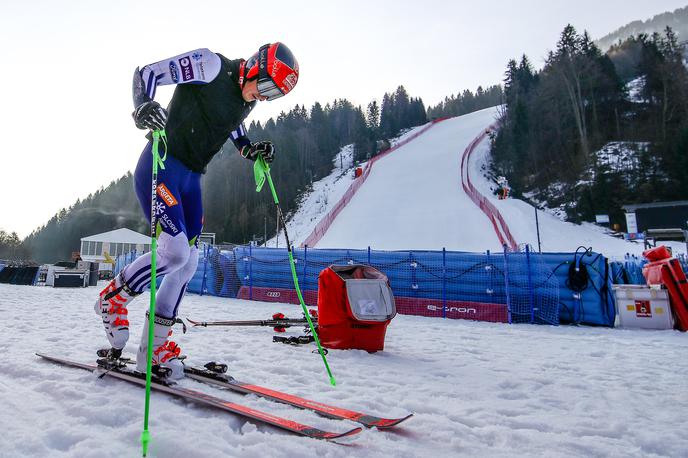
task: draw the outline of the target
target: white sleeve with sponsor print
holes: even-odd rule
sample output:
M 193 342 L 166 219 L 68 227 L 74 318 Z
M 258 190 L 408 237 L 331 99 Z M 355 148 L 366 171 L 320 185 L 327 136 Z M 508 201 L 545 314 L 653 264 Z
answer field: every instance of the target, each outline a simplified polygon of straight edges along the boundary
M 219 56 L 207 49 L 202 48 L 151 64 L 145 66 L 140 71 L 145 87 L 145 91 L 149 98 L 154 99 L 156 87 L 162 85 L 192 83 L 197 84 L 206 84 L 212 81 L 219 73 L 221 66 L 221 61 Z

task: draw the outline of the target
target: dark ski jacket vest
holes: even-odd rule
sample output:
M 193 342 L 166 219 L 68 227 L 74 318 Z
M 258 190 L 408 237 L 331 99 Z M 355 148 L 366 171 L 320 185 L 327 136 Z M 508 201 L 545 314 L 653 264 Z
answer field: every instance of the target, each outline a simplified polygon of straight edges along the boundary
M 181 84 L 176 86 L 173 96 L 168 107 L 168 120 L 165 128 L 168 141 L 168 153 L 178 159 L 194 172 L 203 173 L 214 155 L 219 152 L 233 130 L 237 129 L 253 108 L 256 102 L 244 102 L 238 82 L 240 60 L 230 60 L 219 54 L 221 61 L 221 69 L 217 77 L 208 84 Z

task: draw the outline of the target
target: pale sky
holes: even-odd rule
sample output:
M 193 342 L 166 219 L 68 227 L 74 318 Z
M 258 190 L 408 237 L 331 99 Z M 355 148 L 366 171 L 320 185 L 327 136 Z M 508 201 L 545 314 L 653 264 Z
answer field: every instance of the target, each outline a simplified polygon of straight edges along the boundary
M 501 83 L 507 61 L 525 53 L 538 68 L 568 22 L 598 38 L 629 22 L 685 6 L 688 0 L 610 0 L 454 1 L 442 0 L 402 1 L 241 1 L 124 1 L 0 0 L 0 39 L 3 62 L 0 73 L 0 229 L 26 236 L 62 209 L 133 170 L 146 141 L 132 122 L 131 82 L 134 68 L 204 46 L 229 58 L 247 58 L 266 42 L 283 41 L 298 58 L 301 73 L 298 86 L 287 96 L 273 102 L 259 103 L 248 120 L 264 121 L 299 104 L 309 108 L 316 100 L 324 104 L 340 97 L 362 106 L 403 84 L 413 98 L 420 96 L 428 107 L 459 91 Z M 164 106 L 172 95 L 173 86 L 159 88 L 156 97 Z

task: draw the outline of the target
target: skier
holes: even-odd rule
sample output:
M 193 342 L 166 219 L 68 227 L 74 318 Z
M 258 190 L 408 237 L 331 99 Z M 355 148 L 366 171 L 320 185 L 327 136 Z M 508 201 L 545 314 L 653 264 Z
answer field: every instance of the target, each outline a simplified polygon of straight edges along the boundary
M 229 138 L 243 157 L 255 161 L 260 154 L 269 163 L 274 159 L 275 149 L 270 141 L 251 142 L 247 136 L 243 122 L 258 101 L 273 100 L 290 92 L 297 83 L 299 74 L 298 63 L 290 50 L 281 42 L 263 45 L 248 61 L 241 59 L 232 60 L 206 49 L 199 49 L 135 69 L 133 82 L 134 121 L 137 128 L 153 130 L 165 129 L 167 136 L 167 157 L 158 174 L 156 211 L 158 244 L 156 259 L 157 274 L 165 276 L 157 292 L 154 324 L 153 364 L 169 368 L 172 378 L 180 378 L 184 374 L 178 345 L 168 339 L 189 280 L 196 270 L 198 259 L 198 240 L 203 223 L 200 179 L 212 158 Z M 102 320 L 111 349 L 108 357 L 118 358 L 129 337 L 128 304 L 151 283 L 151 253 L 146 253 L 124 268 L 100 293 L 94 308 Z M 139 159 L 134 176 L 136 193 L 144 213 L 150 223 L 152 182 L 152 144 L 149 140 Z M 145 373 L 147 364 L 148 322 L 146 318 L 137 358 L 137 370 Z M 167 110 L 154 100 L 157 86 L 177 84 Z

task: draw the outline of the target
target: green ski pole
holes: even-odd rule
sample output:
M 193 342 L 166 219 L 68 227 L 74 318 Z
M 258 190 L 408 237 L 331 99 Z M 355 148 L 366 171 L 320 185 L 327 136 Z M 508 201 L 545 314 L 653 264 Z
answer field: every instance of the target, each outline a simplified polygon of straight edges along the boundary
M 266 178 L 270 187 L 274 203 L 275 203 L 281 224 L 284 229 L 293 280 L 299 301 L 321 356 L 327 371 L 331 385 L 335 386 L 336 382 L 325 356 L 325 353 L 320 343 L 318 336 L 303 299 L 299 285 L 290 241 L 289 240 L 286 225 L 273 182 L 271 178 L 269 165 L 265 161 L 262 156 L 259 155 L 254 165 L 254 176 L 256 183 L 256 191 L 260 192 L 265 182 Z
M 153 133 L 152 155 L 153 154 L 151 195 L 151 274 L 150 297 L 148 332 L 147 365 L 145 395 L 144 426 L 141 436 L 141 440 L 143 449 L 143 457 L 147 457 L 148 447 L 151 439 L 149 428 L 150 397 L 152 377 L 152 361 L 154 333 L 154 325 L 156 293 L 156 269 L 157 229 L 156 206 L 157 200 L 156 193 L 157 189 L 158 167 L 164 170 L 164 162 L 166 158 L 167 150 L 166 135 L 164 130 L 156 130 Z M 164 157 L 160 157 L 158 151 L 160 140 L 162 140 L 165 150 Z

